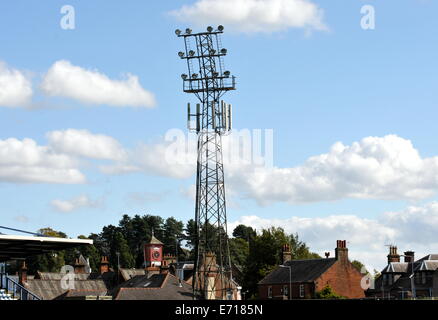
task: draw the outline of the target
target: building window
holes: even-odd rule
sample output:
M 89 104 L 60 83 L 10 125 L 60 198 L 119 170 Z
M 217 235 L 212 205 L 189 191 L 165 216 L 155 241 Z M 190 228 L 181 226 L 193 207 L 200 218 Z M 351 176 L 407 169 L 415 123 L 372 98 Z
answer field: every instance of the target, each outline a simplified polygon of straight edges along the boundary
M 289 296 L 289 286 L 285 286 L 284 285 L 283 290 L 285 296 Z
M 393 275 L 391 274 L 389 275 L 388 276 L 388 285 L 392 285 L 393 283 Z
M 427 280 L 426 276 L 426 272 L 422 272 L 421 274 L 421 278 L 422 284 L 426 284 L 426 280 Z
M 268 288 L 268 298 L 272 298 L 272 288 L 270 285 Z
M 383 274 L 383 284 L 386 285 L 388 284 L 388 275 L 387 274 Z
M 299 290 L 300 297 L 303 298 L 305 295 L 305 287 L 302 283 L 302 285 L 300 285 Z

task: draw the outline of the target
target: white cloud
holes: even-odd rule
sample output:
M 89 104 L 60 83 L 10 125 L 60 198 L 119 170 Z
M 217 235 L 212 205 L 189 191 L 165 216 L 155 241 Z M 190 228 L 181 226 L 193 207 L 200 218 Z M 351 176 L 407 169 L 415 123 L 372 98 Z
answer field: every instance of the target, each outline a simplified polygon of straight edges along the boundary
M 239 187 L 242 191 L 246 192 L 246 196 L 255 199 L 262 204 L 273 202 L 288 202 L 292 203 L 326 201 L 330 201 L 345 198 L 402 199 L 414 200 L 427 198 L 433 196 L 438 191 L 438 157 L 426 158 L 421 158 L 419 154 L 410 141 L 394 135 L 389 135 L 382 137 L 368 137 L 347 146 L 339 142 L 335 143 L 328 153 L 309 158 L 302 166 L 287 168 L 263 168 L 251 166 L 242 167 L 233 172 L 229 172 L 229 181 Z
M 85 177 L 77 168 L 77 163 L 75 159 L 63 154 L 57 153 L 47 146 L 39 146 L 34 140 L 26 138 L 21 140 L 10 138 L 5 140 L 0 140 L 0 181 L 20 183 L 54 183 L 73 184 L 85 182 Z
M 290 28 L 304 28 L 308 30 L 328 30 L 323 21 L 323 10 L 309 0 L 199 0 L 191 5 L 185 5 L 180 8 L 169 13 L 179 20 L 185 22 L 193 23 L 200 26 L 223 24 L 235 31 L 248 33 L 257 32 L 272 32 L 286 30 Z
M 49 144 L 53 149 L 59 152 L 97 159 L 121 160 L 125 159 L 127 155 L 126 152 L 117 140 L 109 136 L 98 134 L 94 134 L 87 130 L 69 129 L 68 130 L 54 131 L 47 133 Z
M 9 107 L 22 107 L 28 105 L 31 99 L 33 93 L 32 88 L 31 82 L 25 74 L 18 70 L 10 68 L 4 63 L 0 61 L 0 106 Z
M 50 204 L 55 211 L 67 213 L 67 212 L 71 212 L 79 209 L 86 208 L 95 208 L 100 206 L 100 202 L 98 201 L 91 200 L 87 195 L 81 195 L 79 196 L 69 200 L 52 200 Z
M 74 66 L 69 61 L 61 60 L 54 63 L 45 75 L 41 85 L 42 90 L 47 94 L 51 96 L 60 96 L 75 99 L 81 102 L 91 104 L 104 104 L 112 106 L 124 107 L 128 106 L 139 107 L 153 107 L 155 104 L 155 99 L 152 93 L 142 88 L 140 84 L 137 76 L 128 73 L 125 80 L 114 80 L 101 73 L 96 70 L 87 70 L 78 66 Z
M 300 166 L 287 168 L 265 167 L 240 158 L 238 154 L 229 155 L 240 150 L 231 150 L 224 144 L 224 160 L 232 159 L 225 164 L 226 181 L 229 188 L 242 197 L 256 200 L 259 204 L 264 205 L 277 202 L 300 203 L 331 201 L 347 198 L 395 200 L 416 200 L 430 198 L 438 192 L 438 157 L 422 158 L 409 140 L 393 135 L 389 135 L 382 137 L 367 137 L 350 145 L 345 145 L 340 142 L 335 143 L 327 153 L 311 157 Z M 179 135 L 169 131 L 164 138 L 157 142 L 148 144 L 141 144 L 131 150 L 126 151 L 127 155 L 123 160 L 101 167 L 102 172 L 109 174 L 117 174 L 141 172 L 180 179 L 187 179 L 195 173 L 196 165 L 196 143 L 190 139 L 168 139 Z
M 196 153 L 190 152 L 179 152 L 180 148 L 185 148 L 185 143 L 181 141 L 167 141 L 161 138 L 158 142 L 146 144 L 142 142 L 133 149 L 128 151 L 128 158 L 124 161 L 120 161 L 110 165 L 101 166 L 101 172 L 108 174 L 121 174 L 139 172 L 156 175 L 180 179 L 184 179 L 190 177 L 195 173 L 196 167 Z M 182 156 L 182 160 L 177 158 Z
M 260 231 L 271 226 L 282 227 L 287 233 L 298 233 L 300 239 L 305 241 L 311 249 L 323 256 L 324 252 L 330 251 L 333 257 L 336 240 L 348 240 L 349 254 L 351 260 L 357 259 L 374 268 L 380 269 L 387 263 L 388 244 L 397 245 L 400 252 L 411 250 L 415 251 L 418 258 L 431 253 L 438 253 L 438 241 L 436 237 L 436 231 L 438 227 L 438 202 L 433 202 L 422 206 L 414 206 L 400 212 L 385 213 L 376 219 L 363 218 L 353 215 L 333 215 L 325 217 L 306 218 L 302 217 L 292 217 L 285 219 L 269 219 L 256 216 L 244 216 L 228 224 L 228 231 L 231 235 L 233 230 L 238 224 L 248 225 Z

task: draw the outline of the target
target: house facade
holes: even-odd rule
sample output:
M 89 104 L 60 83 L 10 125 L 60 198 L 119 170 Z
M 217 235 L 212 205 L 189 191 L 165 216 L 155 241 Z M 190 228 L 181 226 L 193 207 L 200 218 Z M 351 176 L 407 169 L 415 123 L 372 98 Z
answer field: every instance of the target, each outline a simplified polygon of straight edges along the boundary
M 319 259 L 293 260 L 288 245 L 283 246 L 283 264 L 279 266 L 258 283 L 259 295 L 259 299 L 310 299 L 315 298 L 316 293 L 328 285 L 332 288 L 335 293 L 348 298 L 365 298 L 365 293 L 361 286 L 361 280 L 363 276 L 351 263 L 348 258 L 348 250 L 345 240 L 338 240 L 335 250 L 335 258 L 329 258 L 329 254 L 326 252 L 326 258 Z
M 382 299 L 398 299 L 421 298 L 438 298 L 438 254 L 430 254 L 416 261 L 414 251 L 407 251 L 402 255 L 398 254 L 397 247 L 391 245 L 390 251 L 387 257 L 388 261 L 387 265 L 381 272 L 369 289 L 366 292 L 367 297 Z M 401 262 L 401 256 L 405 257 Z

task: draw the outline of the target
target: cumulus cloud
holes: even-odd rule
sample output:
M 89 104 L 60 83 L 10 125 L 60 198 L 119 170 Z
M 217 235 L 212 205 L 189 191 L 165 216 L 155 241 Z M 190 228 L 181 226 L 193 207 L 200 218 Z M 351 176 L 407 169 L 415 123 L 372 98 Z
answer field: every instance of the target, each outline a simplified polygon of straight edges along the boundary
M 190 177 L 195 173 L 196 167 L 196 144 L 192 143 L 188 145 L 186 140 L 182 137 L 183 133 L 179 130 L 171 130 L 163 137 L 153 143 L 140 143 L 134 148 L 128 151 L 128 157 L 123 161 L 114 162 L 113 164 L 101 166 L 100 168 L 103 173 L 110 174 L 121 174 L 139 172 L 180 179 L 184 179 Z M 173 139 L 178 136 L 182 139 Z
M 438 187 L 438 157 L 422 158 L 409 140 L 393 135 L 388 135 L 383 137 L 368 137 L 353 143 L 349 146 L 338 142 L 333 145 L 328 153 L 323 154 L 309 158 L 303 165 L 289 168 L 267 168 L 250 166 L 242 167 L 237 171 L 229 172 L 230 176 L 228 180 L 246 192 L 246 196 L 255 199 L 262 204 L 266 204 L 270 202 L 285 202 L 296 203 L 339 200 L 345 198 L 400 199 L 414 200 L 427 198 L 436 194 Z
M 79 196 L 69 200 L 52 200 L 50 204 L 51 204 L 52 208 L 56 211 L 65 213 L 74 211 L 79 209 L 86 208 L 95 208 L 100 206 L 100 201 L 96 201 L 92 200 L 86 195 L 81 195 Z
M 23 183 L 52 183 L 73 184 L 86 182 L 85 176 L 77 169 L 78 164 L 75 159 L 64 154 L 57 153 L 47 146 L 39 146 L 34 140 L 26 138 L 21 140 L 10 138 L 5 140 L 0 140 L 0 181 L 6 182 Z
M 323 10 L 309 0 L 198 0 L 194 4 L 181 6 L 181 8 L 170 12 L 171 15 L 181 21 L 203 26 L 212 24 L 213 25 L 223 24 L 235 31 L 248 33 L 257 32 L 272 32 L 286 30 L 290 28 L 304 28 L 308 30 L 328 30 L 323 21 Z
M 68 61 L 61 60 L 54 63 L 45 75 L 41 84 L 41 88 L 47 95 L 71 98 L 87 104 L 103 104 L 111 106 L 126 107 L 126 106 L 139 107 L 153 107 L 155 104 L 155 99 L 152 93 L 142 88 L 140 84 L 137 76 L 128 73 L 125 80 L 114 80 L 101 73 L 96 70 L 89 70 L 73 65 Z
M 235 227 L 239 224 L 251 226 L 259 231 L 273 226 L 282 228 L 289 233 L 295 233 L 310 246 L 312 250 L 323 256 L 324 252 L 331 251 L 332 255 L 336 240 L 348 240 L 349 254 L 351 260 L 357 259 L 374 268 L 380 269 L 386 264 L 387 244 L 397 245 L 401 251 L 414 250 L 419 258 L 431 253 L 438 253 L 438 241 L 436 237 L 436 231 L 438 227 L 438 202 L 432 202 L 422 206 L 412 206 L 402 211 L 385 213 L 375 219 L 362 218 L 354 215 L 333 215 L 325 217 L 306 218 L 302 217 L 292 217 L 284 219 L 269 219 L 256 216 L 243 216 L 229 224 L 228 231 L 230 235 Z
M 52 131 L 47 134 L 49 145 L 55 150 L 59 152 L 71 154 L 96 159 L 122 160 L 126 158 L 126 152 L 117 140 L 109 136 L 101 134 L 94 134 L 87 130 L 70 129 L 66 130 Z
M 32 86 L 31 82 L 25 74 L 19 70 L 8 67 L 5 63 L 0 61 L 0 106 L 9 107 L 22 107 L 28 105 L 31 99 L 33 93 Z
M 346 198 L 361 199 L 404 200 L 419 200 L 431 197 L 438 192 L 438 157 L 422 158 L 409 140 L 393 135 L 389 135 L 382 137 L 367 137 L 348 146 L 338 142 L 333 145 L 327 153 L 311 157 L 300 166 L 279 168 L 264 165 L 239 156 L 240 148 L 232 150 L 224 144 L 225 171 L 228 188 L 241 197 L 255 200 L 262 205 L 278 202 L 303 203 L 340 200 Z M 117 174 L 141 172 L 181 179 L 190 178 L 196 171 L 196 140 L 179 137 L 182 133 L 169 131 L 164 138 L 154 143 L 146 144 L 142 143 L 132 150 L 128 150 L 126 158 L 101 167 L 102 172 L 109 174 Z

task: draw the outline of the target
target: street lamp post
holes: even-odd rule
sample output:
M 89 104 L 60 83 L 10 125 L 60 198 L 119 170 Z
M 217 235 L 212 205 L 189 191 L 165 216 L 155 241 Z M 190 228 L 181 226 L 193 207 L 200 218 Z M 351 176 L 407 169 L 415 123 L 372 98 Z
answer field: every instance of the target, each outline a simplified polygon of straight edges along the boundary
M 293 299 L 292 298 L 292 271 L 291 266 L 281 265 L 279 265 L 279 267 L 284 268 L 289 268 L 289 300 Z

